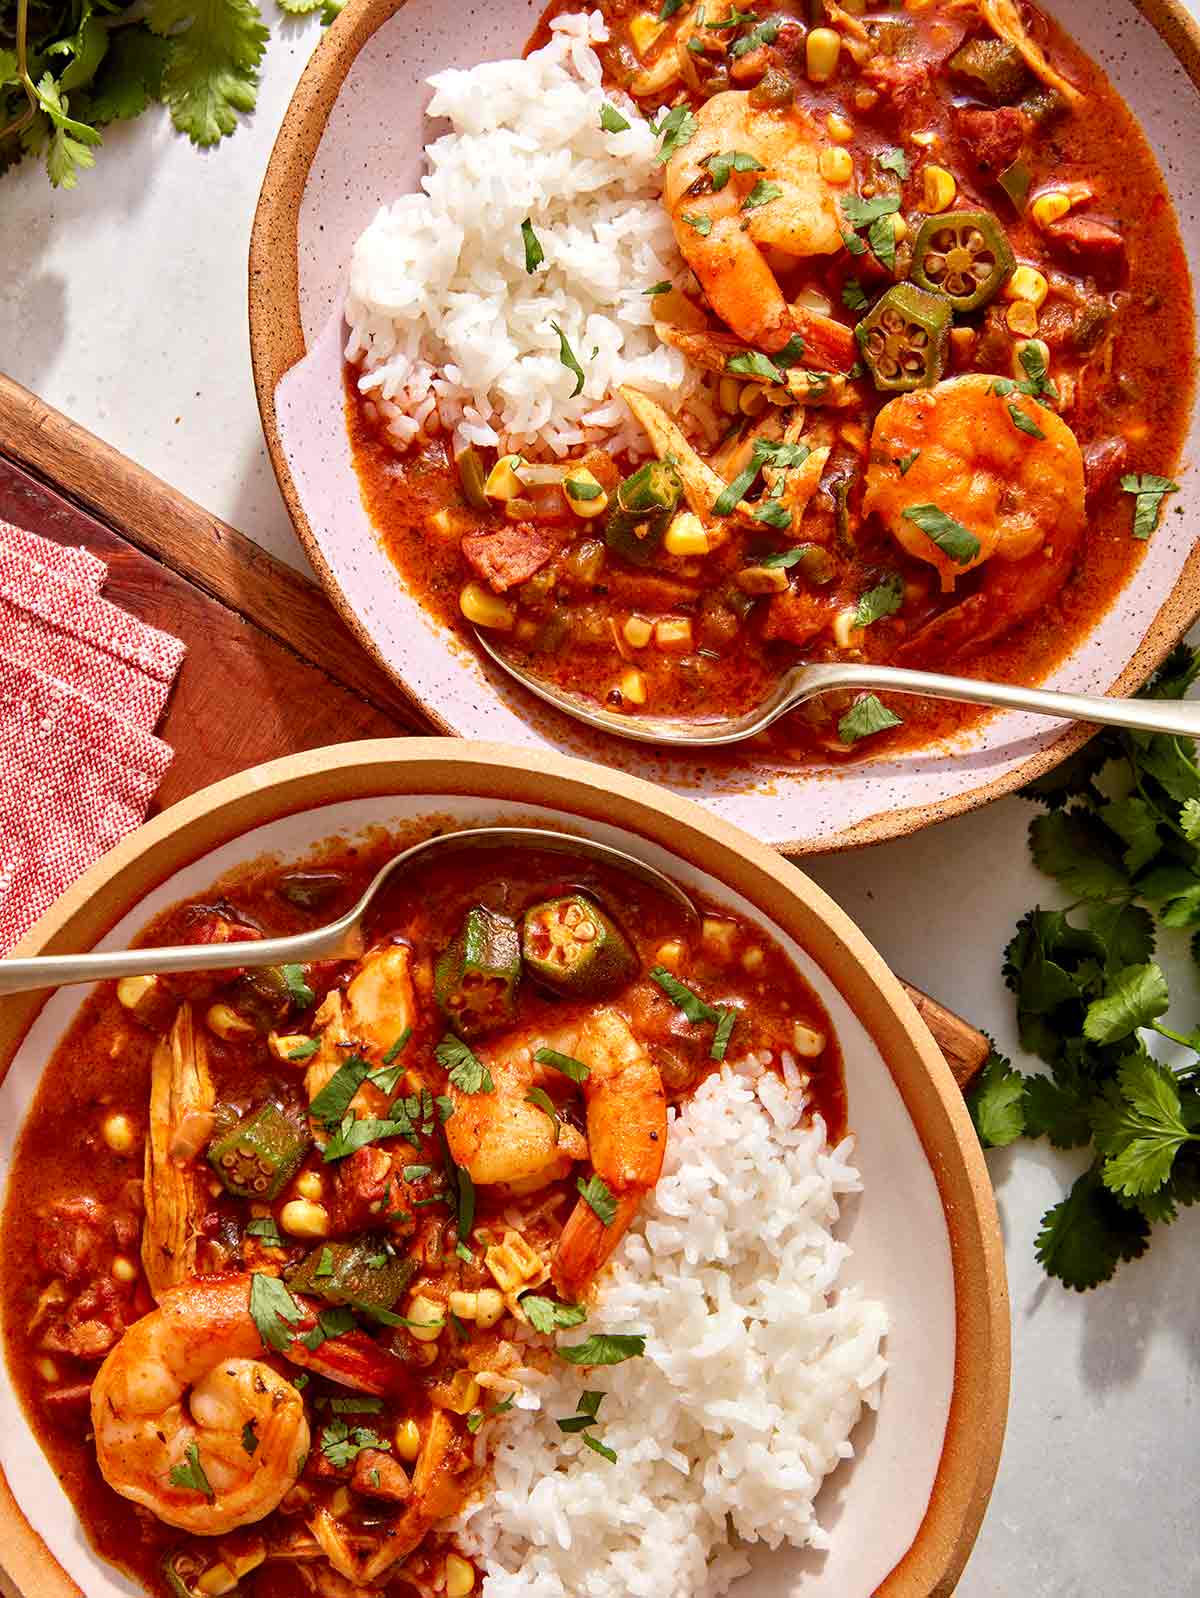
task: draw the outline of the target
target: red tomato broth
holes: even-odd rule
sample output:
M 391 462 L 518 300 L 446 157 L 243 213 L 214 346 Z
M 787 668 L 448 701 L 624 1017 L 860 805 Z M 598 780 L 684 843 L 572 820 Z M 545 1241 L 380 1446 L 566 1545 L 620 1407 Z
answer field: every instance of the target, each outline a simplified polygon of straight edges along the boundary
M 967 144 L 955 131 L 953 107 L 968 98 L 936 71 L 968 30 L 956 13 L 936 4 L 905 17 L 912 30 L 889 95 L 886 54 L 875 107 L 862 110 L 854 101 L 864 82 L 844 53 L 836 79 L 820 87 L 778 49 L 773 55 L 793 77 L 796 100 L 822 125 L 831 111 L 848 117 L 856 174 L 874 173 L 873 157 L 902 143 L 914 169 L 902 190 L 910 242 L 921 221 L 919 151 L 902 133 L 936 132 L 936 159 L 958 182 L 956 205 L 990 211 L 1002 222 L 1018 261 L 1046 270 L 1052 285 L 1036 333 L 1050 345 L 1050 377 L 1074 381 L 1065 417 L 1083 448 L 1120 447 L 1120 466 L 1089 492 L 1086 531 L 1072 571 L 1049 601 L 1012 630 L 978 648 L 946 653 L 932 643 L 904 662 L 1008 681 L 1040 681 L 1094 628 L 1138 567 L 1145 547 L 1131 536 L 1133 501 L 1118 485 L 1122 471 L 1171 473 L 1179 457 L 1191 403 L 1193 328 L 1189 274 L 1174 212 L 1145 136 L 1102 72 L 1055 23 L 1026 7 L 1034 33 L 1055 65 L 1083 91 L 1082 105 L 1026 138 L 1033 196 L 1048 188 L 1088 182 L 1097 198 L 1077 211 L 1105 217 L 1123 237 L 1129 265 L 1120 285 L 1102 290 L 1048 260 L 1045 234 L 971 160 Z M 647 681 L 646 711 L 705 715 L 738 713 L 764 697 L 782 670 L 797 659 L 889 659 L 920 624 L 987 581 L 988 564 L 959 578 L 953 596 L 939 596 L 933 567 L 902 552 L 876 516 L 860 516 L 864 456 L 839 438 L 798 537 L 836 549 L 836 606 L 851 606 L 887 572 L 905 582 L 905 609 L 862 630 L 851 648 L 838 648 L 826 633 L 806 645 L 763 642 L 751 620 L 721 644 L 719 660 L 639 649 L 635 663 Z M 364 503 L 405 585 L 448 626 L 463 630 L 458 598 L 465 574 L 458 538 L 505 523 L 464 503 L 444 438 L 436 437 L 400 458 L 382 435 L 347 370 L 347 415 Z M 566 645 L 521 655 L 524 664 L 567 689 L 617 682 L 634 651 L 619 647 L 612 632 L 627 615 L 698 617 L 757 534 L 692 563 L 669 556 L 648 572 L 608 553 L 601 587 L 571 597 Z M 904 724 L 845 748 L 835 729 L 852 696 L 830 695 L 793 713 L 751 747 L 704 757 L 708 765 L 757 768 L 795 761 L 843 761 L 957 740 L 989 712 L 914 698 L 891 702 Z M 946 375 L 980 368 L 1005 376 L 1014 368 L 1016 339 L 998 318 L 1009 303 L 1001 298 L 961 322 L 982 334 L 969 363 L 951 362 Z M 855 321 L 839 302 L 840 285 L 860 269 L 860 258 L 843 255 L 801 263 L 780 278 L 787 294 L 816 283 L 829 292 L 837 319 Z M 609 83 L 625 84 L 639 61 L 628 40 L 633 0 L 606 0 L 612 39 L 599 49 Z M 598 536 L 589 522 L 577 528 L 564 505 L 554 524 L 572 535 L 562 557 Z M 849 540 L 839 536 L 832 485 L 849 474 Z M 837 412 L 867 429 L 884 400 L 867 381 L 864 411 Z M 936 72 L 915 113 L 905 87 L 931 61 Z M 1107 327 L 1091 352 L 1071 346 L 1089 317 Z M 451 535 L 434 532 L 428 518 L 443 508 L 452 513 Z M 529 47 L 543 43 L 550 15 L 573 7 L 563 2 L 547 12 Z M 637 713 L 614 686 L 603 703 Z M 795 8 L 756 6 L 758 16 L 782 17 Z M 897 14 L 880 12 L 864 22 L 894 27 Z M 530 595 L 531 615 L 545 617 L 544 595 Z
M 313 1409 L 310 1458 L 298 1484 L 308 1496 L 226 1536 L 196 1539 L 114 1492 L 99 1473 L 87 1395 L 104 1350 L 63 1352 L 80 1331 L 82 1303 L 99 1328 L 99 1343 L 155 1307 L 143 1269 L 125 1284 L 113 1278 L 116 1257 L 138 1262 L 143 1155 L 151 1061 L 167 1012 L 142 1025 L 106 983 L 82 1007 L 47 1064 L 17 1144 L 0 1233 L 6 1283 L 5 1345 L 9 1371 L 31 1426 L 96 1550 L 160 1598 L 179 1598 L 161 1571 L 164 1556 L 179 1549 L 207 1564 L 266 1542 L 269 1557 L 238 1584 L 247 1598 L 296 1598 L 310 1590 L 281 1548 L 303 1532 L 311 1509 L 334 1504 L 346 1480 L 323 1469 L 318 1441 L 331 1412 Z M 512 916 L 547 897 L 582 890 L 613 915 L 637 954 L 637 976 L 613 996 L 662 1071 L 670 1103 L 682 1104 L 715 1063 L 706 1058 L 711 1027 L 692 1028 L 645 974 L 672 943 L 680 946 L 674 969 L 694 990 L 740 1011 L 729 1060 L 752 1050 L 791 1047 L 792 1026 L 802 1023 L 826 1039 L 819 1057 L 804 1059 L 809 1097 L 835 1142 L 845 1131 L 846 1111 L 839 1045 L 821 1003 L 783 950 L 756 927 L 698 899 L 699 909 L 727 930 L 727 948 L 688 926 L 677 906 L 648 884 L 585 860 L 528 850 L 451 851 L 387 888 L 365 928 L 368 949 L 400 940 L 411 950 L 419 1010 L 403 1060 L 445 1092 L 432 1049 L 446 1028 L 429 997 L 432 968 L 467 909 L 478 903 Z M 215 914 L 268 936 L 299 931 L 345 912 L 387 857 L 434 829 L 427 824 L 396 836 L 380 830 L 363 846 L 333 841 L 300 864 L 328 876 L 319 905 L 304 910 L 281 895 L 281 862 L 273 857 L 237 868 L 204 893 L 155 917 L 139 942 L 209 942 Z M 228 1004 L 245 1018 L 256 1014 L 238 972 L 179 979 L 201 1025 L 218 1105 L 246 1111 L 264 1097 L 305 1108 L 304 1068 L 270 1056 L 263 1031 L 222 1039 L 203 1020 L 208 1005 Z M 287 1235 L 281 1211 L 306 1171 L 332 1171 L 311 1148 L 298 1171 L 270 1204 L 247 1206 L 211 1179 L 197 1263 L 200 1272 L 279 1267 L 280 1254 L 243 1232 L 248 1213 L 274 1217 L 292 1266 L 311 1246 Z M 489 1284 L 478 1243 L 474 1266 L 450 1253 L 444 1211 L 423 1209 L 415 1233 L 373 1232 L 424 1259 L 435 1244 L 443 1263 L 419 1275 L 470 1290 Z M 444 1333 L 435 1362 L 414 1371 L 411 1391 L 358 1418 L 386 1439 L 404 1417 L 428 1425 L 435 1388 L 447 1382 L 457 1351 Z M 434 1582 L 453 1544 L 434 1529 L 376 1590 L 411 1591 L 404 1573 Z M 538 1194 L 523 1202 L 479 1186 L 475 1228 L 499 1230 L 501 1215 L 525 1201 L 532 1238 L 552 1241 L 558 1225 L 539 1217 Z M 553 998 L 526 976 L 513 1025 L 522 1029 L 562 1019 L 596 1001 Z M 303 968 L 315 999 L 344 988 L 356 963 L 342 960 Z M 130 1149 L 115 1151 L 101 1130 L 112 1115 L 125 1115 L 136 1130 Z M 304 1397 L 312 1403 L 355 1396 L 321 1375 L 310 1373 Z M 352 1492 L 348 1522 L 369 1537 L 381 1513 Z M 416 1344 L 404 1330 L 376 1332 L 380 1342 L 410 1355 Z M 470 1346 L 485 1352 L 500 1338 L 504 1320 L 492 1333 L 472 1328 Z M 298 1373 L 285 1357 L 267 1353 L 265 1360 L 288 1380 Z M 289 1031 L 308 1031 L 310 1008 L 288 1020 Z M 575 1201 L 574 1185 L 561 1182 L 567 1211 Z M 48 1288 L 53 1302 L 35 1317 Z M 335 1224 L 328 1239 L 348 1235 Z

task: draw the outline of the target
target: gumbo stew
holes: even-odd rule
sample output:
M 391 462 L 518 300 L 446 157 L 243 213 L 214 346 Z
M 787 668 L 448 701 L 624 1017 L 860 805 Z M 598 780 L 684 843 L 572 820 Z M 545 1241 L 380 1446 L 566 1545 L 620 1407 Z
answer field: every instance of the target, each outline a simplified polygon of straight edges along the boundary
M 406 584 L 448 623 L 476 625 L 545 679 L 625 714 L 723 715 L 751 708 L 795 660 L 853 659 L 962 670 L 1004 679 L 1037 680 L 1095 623 L 1133 570 L 1167 503 L 1189 404 L 1193 345 L 1190 284 L 1175 217 L 1147 142 L 1106 77 L 1051 20 L 1021 0 L 910 0 L 888 7 L 828 0 L 601 3 L 610 38 L 598 46 L 615 121 L 652 118 L 680 261 L 672 279 L 646 284 L 660 341 L 680 349 L 706 380 L 675 416 L 635 388 L 621 391 L 643 439 L 644 455 L 613 454 L 602 435 L 566 460 L 461 446 L 433 413 L 399 458 L 384 405 L 347 378 L 350 425 L 365 501 Z M 915 702 L 828 696 L 786 717 L 755 750 L 755 758 L 836 759 L 941 737 L 981 712 Z
M 562 1359 L 581 1367 L 636 1355 L 636 1338 L 588 1338 L 592 1285 L 662 1168 L 670 1114 L 707 1074 L 754 1051 L 792 1052 L 835 1139 L 844 1121 L 839 1052 L 821 1003 L 762 929 L 709 905 L 696 925 L 654 887 L 581 858 L 503 848 L 443 853 L 387 892 L 356 960 L 109 984 L 88 1001 L 46 1070 L 17 1148 L 3 1225 L 7 1357 L 33 1426 L 96 1549 L 161 1598 L 289 1598 L 412 1591 L 466 1598 L 478 1571 L 441 1525 L 487 1486 L 489 1451 L 519 1388 L 513 1369 Z M 146 933 L 152 942 L 211 943 L 298 931 L 345 911 L 398 842 L 383 838 L 294 868 L 252 866 L 162 917 Z

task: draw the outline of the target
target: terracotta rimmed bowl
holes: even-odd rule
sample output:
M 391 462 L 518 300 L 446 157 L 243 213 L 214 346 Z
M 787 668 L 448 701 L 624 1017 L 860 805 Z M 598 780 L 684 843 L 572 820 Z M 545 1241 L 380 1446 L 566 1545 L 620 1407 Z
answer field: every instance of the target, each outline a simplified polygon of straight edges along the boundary
M 156 910 L 205 887 L 230 867 L 268 852 L 293 858 L 328 836 L 448 813 L 474 824 L 530 817 L 618 845 L 736 908 L 784 941 L 831 1014 L 843 1049 L 850 1123 L 856 1134 L 865 1192 L 845 1211 L 840 1231 L 854 1249 L 846 1274 L 888 1303 L 893 1328 L 886 1348 L 891 1364 L 878 1414 L 854 1434 L 858 1456 L 827 1481 L 818 1507 L 835 1540 L 830 1555 L 766 1554 L 736 1592 L 809 1598 L 921 1598 L 952 1593 L 984 1513 L 998 1463 L 1008 1400 L 1009 1322 L 1002 1246 L 994 1200 L 979 1147 L 951 1073 L 901 987 L 860 932 L 822 891 L 777 855 L 698 807 L 634 779 L 540 751 L 412 738 L 347 745 L 283 759 L 233 777 L 179 804 L 125 840 L 49 910 L 16 953 L 29 954 L 122 945 Z M 29 1598 L 112 1598 L 135 1591 L 89 1549 L 65 1496 L 27 1426 L 8 1381 L 0 1379 L 0 1561 Z M 37 995 L 0 1002 L 0 1163 L 7 1174 L 13 1143 L 40 1069 L 79 1006 L 80 993 L 65 989 L 41 1005 Z
M 802 851 L 834 849 L 898 836 L 1007 792 L 1042 773 L 1085 741 L 1088 730 L 1026 715 L 997 716 L 954 745 L 822 773 L 772 774 L 769 780 L 706 765 L 702 757 L 670 760 L 655 751 L 585 730 L 526 694 L 435 622 L 406 591 L 375 536 L 358 492 L 343 414 L 340 311 L 352 242 L 384 202 L 417 186 L 429 130 L 423 118 L 430 72 L 519 52 L 541 7 L 537 0 L 488 0 L 487 4 L 447 6 L 443 0 L 352 0 L 310 62 L 292 101 L 267 170 L 250 251 L 250 324 L 256 388 L 271 459 L 300 539 L 337 606 L 357 634 L 442 729 L 462 736 L 499 738 L 588 756 L 694 794 L 712 810 L 781 848 Z M 1047 8 L 1106 70 L 1142 122 L 1164 170 L 1191 260 L 1193 282 L 1200 282 L 1196 150 L 1200 145 L 1200 30 L 1175 0 L 1047 0 Z M 1200 479 L 1186 473 L 1177 504 L 1186 514 L 1165 517 L 1139 570 L 1112 609 L 1047 682 L 1062 689 L 1128 694 L 1141 684 L 1200 610 L 1200 555 L 1193 555 L 1191 529 L 1200 510 Z M 1197 451 L 1195 416 L 1184 463 Z

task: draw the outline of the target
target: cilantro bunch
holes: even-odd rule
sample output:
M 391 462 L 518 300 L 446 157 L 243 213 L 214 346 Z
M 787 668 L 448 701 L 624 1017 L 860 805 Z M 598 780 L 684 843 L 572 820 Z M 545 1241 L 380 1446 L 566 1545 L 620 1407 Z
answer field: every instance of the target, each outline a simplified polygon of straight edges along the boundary
M 1160 932 L 1189 935 L 1191 959 L 1200 965 L 1200 768 L 1191 739 L 1107 730 L 1024 794 L 1048 807 L 1029 827 L 1034 862 L 1073 897 L 1066 910 L 1032 909 L 1020 922 L 1005 952 L 1004 976 L 1016 999 L 1020 1044 L 1048 1066 L 1048 1074 L 1023 1075 L 994 1053 L 968 1101 L 984 1146 L 1002 1147 L 1022 1137 L 1046 1137 L 1056 1149 L 1089 1149 L 1092 1160 L 1063 1199 L 1044 1214 L 1035 1253 L 1048 1274 L 1081 1291 L 1111 1278 L 1118 1264 L 1145 1252 L 1153 1225 L 1167 1225 L 1200 1197 L 1200 1026 L 1184 1034 L 1163 1024 L 1170 997 L 1166 977 L 1154 957 Z M 1200 673 L 1200 652 L 1179 646 L 1145 692 L 1151 698 L 1181 698 Z
M 0 0 L 0 175 L 27 155 L 44 159 L 52 185 L 73 188 L 81 171 L 93 167 L 107 125 L 139 117 L 154 101 L 166 104 L 176 128 L 198 145 L 210 146 L 234 131 L 240 115 L 255 109 L 259 66 L 268 34 L 255 0 Z M 282 10 L 295 16 L 320 9 L 326 22 L 331 21 L 345 0 L 277 0 Z

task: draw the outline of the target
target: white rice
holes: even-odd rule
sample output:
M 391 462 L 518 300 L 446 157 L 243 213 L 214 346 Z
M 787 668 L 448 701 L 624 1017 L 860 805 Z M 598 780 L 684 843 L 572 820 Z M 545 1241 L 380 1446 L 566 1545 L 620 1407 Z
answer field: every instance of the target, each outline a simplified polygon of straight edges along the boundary
M 876 1407 L 885 1364 L 879 1348 L 888 1326 L 885 1308 L 837 1280 L 850 1249 L 832 1236 L 840 1195 L 860 1190 L 849 1139 L 830 1149 L 821 1119 L 799 1124 L 800 1097 L 753 1059 L 709 1079 L 671 1127 L 663 1177 L 623 1245 L 586 1326 L 563 1341 L 599 1331 L 647 1333 L 646 1356 L 584 1373 L 557 1360 L 550 1374 L 529 1372 L 516 1410 L 495 1425 L 494 1483 L 487 1499 L 464 1517 L 461 1539 L 486 1569 L 482 1598 L 702 1598 L 724 1592 L 750 1566 L 743 1543 L 829 1546 L 813 1510 L 821 1479 L 854 1451 L 849 1439 L 864 1404 Z M 620 1456 L 615 1466 L 557 1428 L 555 1418 L 572 1415 L 583 1388 L 604 1390 L 596 1435 Z
M 464 442 L 528 451 L 540 444 L 557 456 L 607 438 L 640 452 L 645 445 L 614 389 L 628 382 L 678 407 L 701 381 L 679 352 L 656 340 L 650 285 L 686 276 L 660 196 L 662 181 L 654 134 L 632 103 L 601 88 L 601 65 L 589 43 L 608 37 L 600 12 L 557 17 L 549 44 L 526 59 L 492 62 L 433 76 L 429 116 L 449 118 L 453 131 L 429 144 L 422 189 L 383 208 L 355 244 L 345 314 L 350 329 L 346 358 L 363 366 L 358 387 L 380 405 L 397 446 L 445 426 Z M 528 274 L 520 225 L 528 217 L 545 255 L 545 264 Z M 587 375 L 582 392 L 574 399 L 575 374 L 562 364 L 557 322 Z M 602 131 L 599 114 L 606 101 L 619 107 L 631 126 L 619 134 Z

